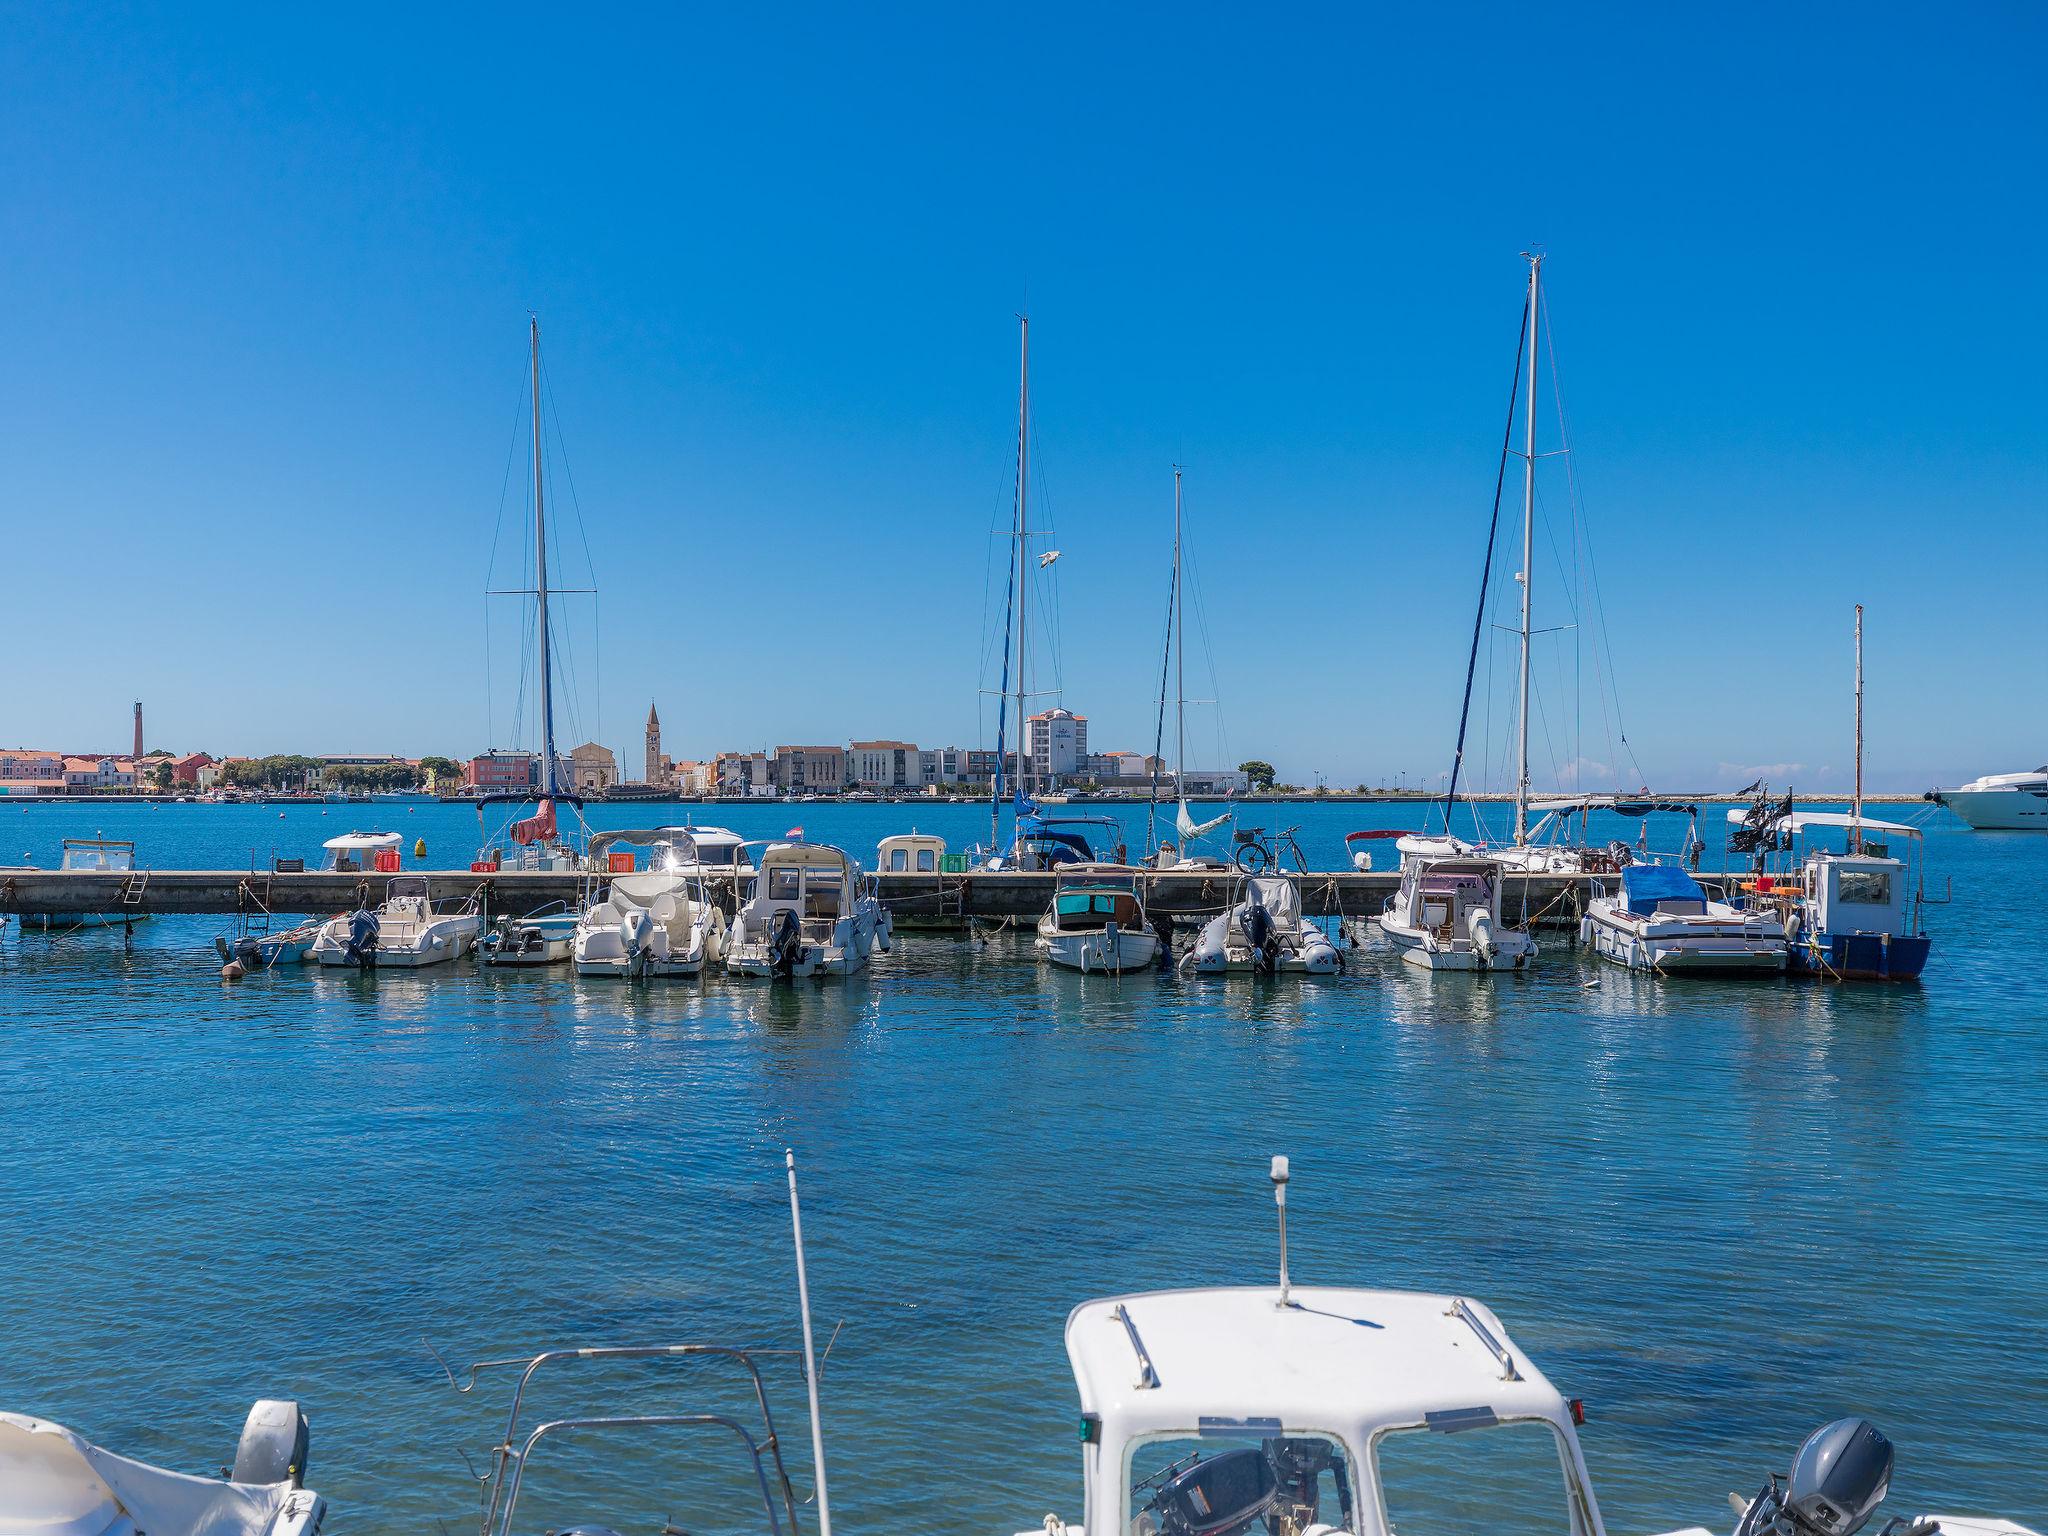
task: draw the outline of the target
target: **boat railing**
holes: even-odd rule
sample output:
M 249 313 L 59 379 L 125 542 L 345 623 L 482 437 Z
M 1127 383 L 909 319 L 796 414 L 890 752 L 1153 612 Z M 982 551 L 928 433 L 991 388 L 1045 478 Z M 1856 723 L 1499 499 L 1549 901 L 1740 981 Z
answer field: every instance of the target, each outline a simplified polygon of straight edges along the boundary
M 759 1363 L 763 1359 L 803 1362 L 798 1349 L 695 1344 L 571 1348 L 475 1361 L 461 1377 L 429 1339 L 423 1341 L 456 1392 L 468 1394 L 485 1373 L 516 1369 L 518 1374 L 502 1438 L 491 1449 L 490 1465 L 481 1475 L 470 1469 L 479 1485 L 480 1536 L 511 1536 L 519 1494 L 528 1462 L 547 1436 L 570 1430 L 639 1430 L 671 1428 L 723 1430 L 738 1439 L 751 1462 L 768 1521 L 767 1536 L 801 1536 L 797 1497 L 788 1475 Z M 570 1362 L 622 1362 L 704 1360 L 737 1365 L 751 1391 L 759 1419 L 759 1433 L 729 1415 L 707 1412 L 602 1414 L 553 1419 L 526 1426 L 528 1388 L 543 1368 Z

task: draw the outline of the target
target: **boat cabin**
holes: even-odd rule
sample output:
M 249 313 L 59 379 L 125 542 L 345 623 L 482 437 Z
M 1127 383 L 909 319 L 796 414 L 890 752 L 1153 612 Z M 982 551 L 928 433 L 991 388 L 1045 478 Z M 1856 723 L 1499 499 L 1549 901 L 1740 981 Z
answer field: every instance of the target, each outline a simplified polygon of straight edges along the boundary
M 898 834 L 883 838 L 878 846 L 877 873 L 936 873 L 940 871 L 946 850 L 945 840 L 935 835 L 913 832 L 906 834 Z
M 1141 929 L 1147 925 L 1135 873 L 1083 865 L 1060 871 L 1056 881 L 1052 913 L 1056 929 L 1063 932 L 1101 931 L 1113 923 L 1121 929 Z
M 1482 911 L 1497 917 L 1500 866 L 1491 859 L 1451 857 L 1409 862 L 1404 871 L 1404 883 L 1411 889 L 1410 921 L 1414 927 L 1439 934 L 1447 941 L 1467 935 L 1471 912 Z
M 60 868 L 64 870 L 111 872 L 124 872 L 134 869 L 134 842 L 102 839 L 68 839 L 63 839 Z
M 1192 1288 L 1085 1302 L 1069 1316 L 1065 1340 L 1079 1389 L 1087 1536 L 1368 1536 L 1469 1529 L 1474 1509 L 1513 1510 L 1517 1529 L 1540 1528 L 1549 1509 L 1559 1536 L 1604 1536 L 1575 1429 L 1575 1409 L 1513 1345 L 1497 1317 L 1483 1304 L 1461 1297 L 1362 1289 Z
M 851 910 L 852 894 L 861 874 L 858 867 L 844 851 L 831 845 L 808 843 L 774 843 L 763 852 L 744 915 L 755 925 L 768 921 L 780 910 L 795 911 L 807 934 L 829 936 L 839 919 Z

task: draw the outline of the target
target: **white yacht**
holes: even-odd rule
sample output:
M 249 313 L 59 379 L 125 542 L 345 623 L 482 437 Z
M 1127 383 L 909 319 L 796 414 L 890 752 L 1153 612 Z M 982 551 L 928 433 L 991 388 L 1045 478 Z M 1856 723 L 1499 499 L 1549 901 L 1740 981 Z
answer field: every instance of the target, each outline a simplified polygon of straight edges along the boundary
M 722 961 L 727 934 L 725 915 L 705 891 L 703 853 L 689 832 L 679 828 L 601 832 L 591 841 L 592 858 L 608 857 L 618 844 L 636 844 L 652 850 L 648 870 L 613 873 L 599 900 L 590 903 L 574 924 L 572 948 L 576 973 L 586 977 L 669 978 L 695 976 Z M 730 872 L 735 864 L 728 859 L 715 866 Z M 737 838 L 731 848 L 719 851 L 737 854 Z
M 1150 967 L 1158 957 L 1160 940 L 1147 919 L 1138 872 L 1124 866 L 1083 864 L 1062 867 L 1056 872 L 1053 902 L 1038 922 L 1035 950 L 1051 963 L 1082 972 L 1115 974 Z
M 564 902 L 556 901 L 523 915 L 499 917 L 482 939 L 478 950 L 485 964 L 496 967 L 527 968 L 556 964 L 570 959 L 579 914 Z
M 1953 789 L 1936 789 L 1928 792 L 1925 798 L 1947 807 L 1976 830 L 2048 830 L 2048 764 L 2033 771 L 1987 775 Z
M 1182 962 L 1182 968 L 1198 974 L 1253 973 L 1335 974 L 1343 968 L 1342 953 L 1325 931 L 1303 917 L 1298 875 L 1243 876 L 1236 899 L 1203 927 Z
M 157 1467 L 107 1451 L 60 1424 L 28 1415 L 0 1411 L 0 1530 L 15 1536 L 292 1536 L 317 1536 L 327 1508 L 321 1495 L 302 1486 L 308 1442 L 307 1421 L 294 1402 L 263 1399 L 252 1407 L 233 1461 L 220 1477 L 197 1476 Z
M 733 919 L 724 954 L 728 973 L 757 977 L 796 977 L 849 974 L 865 967 L 873 948 L 889 949 L 893 923 L 859 864 L 841 849 L 823 843 L 771 843 L 760 856 L 748 895 Z
M 1536 958 L 1537 948 L 1529 933 L 1507 927 L 1500 915 L 1503 863 L 1453 837 L 1411 836 L 1396 842 L 1401 856 L 1401 883 L 1375 922 L 1382 934 L 1397 947 L 1404 962 L 1433 970 L 1481 971 L 1522 969 Z
M 417 968 L 455 960 L 471 952 L 477 945 L 481 923 L 475 896 L 434 904 L 425 875 L 403 875 L 389 880 L 383 903 L 373 911 L 365 909 L 331 919 L 322 926 L 308 956 L 321 965 L 372 968 Z
M 1593 897 L 1582 920 L 1580 938 L 1603 958 L 1631 969 L 1662 974 L 1691 973 L 1780 974 L 1788 965 L 1786 927 L 1781 915 L 1765 907 L 1740 907 L 1711 897 L 1686 869 L 1671 863 L 1640 863 L 1621 870 L 1615 890 Z

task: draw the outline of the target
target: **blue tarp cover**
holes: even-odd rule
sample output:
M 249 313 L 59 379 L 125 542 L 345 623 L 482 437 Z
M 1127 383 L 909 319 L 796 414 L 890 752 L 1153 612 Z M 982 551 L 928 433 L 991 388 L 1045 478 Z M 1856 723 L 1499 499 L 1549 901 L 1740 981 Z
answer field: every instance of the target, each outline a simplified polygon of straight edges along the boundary
M 1631 865 L 1622 871 L 1623 891 L 1632 910 L 1645 910 L 1659 900 L 1687 898 L 1704 901 L 1704 893 L 1697 881 L 1683 868 L 1667 864 Z

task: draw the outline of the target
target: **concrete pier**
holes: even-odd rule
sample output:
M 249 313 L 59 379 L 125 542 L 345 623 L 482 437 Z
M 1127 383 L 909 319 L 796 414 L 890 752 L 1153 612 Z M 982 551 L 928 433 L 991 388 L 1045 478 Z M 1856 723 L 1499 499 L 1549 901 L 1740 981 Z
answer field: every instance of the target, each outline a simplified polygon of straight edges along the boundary
M 110 919 L 175 914 L 284 914 L 327 915 L 381 903 L 390 874 L 216 870 L 61 871 L 0 866 L 0 914 L 100 914 Z M 1050 902 L 1055 877 L 1049 873 L 887 874 L 877 876 L 880 897 L 904 927 L 961 925 L 970 920 L 1036 920 Z M 427 878 L 434 901 L 460 901 L 476 895 L 490 915 L 519 915 L 557 904 L 579 906 L 605 877 L 563 872 L 411 871 Z M 1533 914 L 1540 926 L 1575 926 L 1597 878 L 1570 874 L 1508 874 L 1503 887 L 1503 918 L 1519 925 Z M 1189 921 L 1212 914 L 1227 904 L 1243 878 L 1228 870 L 1143 872 L 1147 909 L 1156 918 Z M 1399 878 L 1390 870 L 1314 872 L 1301 876 L 1305 912 L 1312 917 L 1368 917 L 1378 913 Z M 730 908 L 735 896 L 731 877 L 707 877 L 706 885 Z

